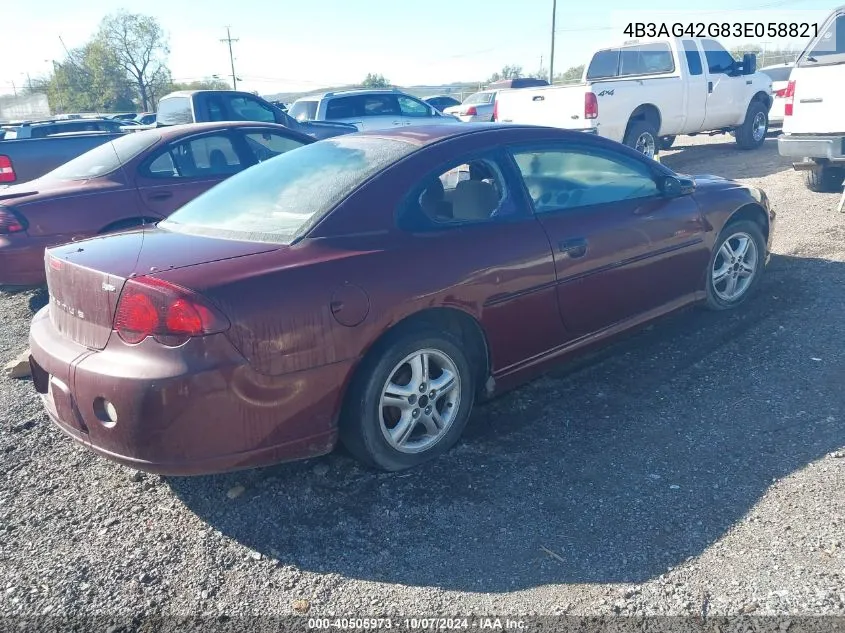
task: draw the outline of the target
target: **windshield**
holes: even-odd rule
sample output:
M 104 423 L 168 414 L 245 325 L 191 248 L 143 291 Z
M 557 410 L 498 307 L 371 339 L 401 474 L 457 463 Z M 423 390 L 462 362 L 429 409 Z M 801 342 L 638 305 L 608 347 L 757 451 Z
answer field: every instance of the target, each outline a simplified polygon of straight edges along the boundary
M 41 178 L 53 180 L 82 180 L 98 177 L 114 171 L 146 149 L 156 143 L 162 136 L 155 130 L 150 130 L 128 134 L 98 146 L 91 150 L 47 173 Z
M 300 147 L 263 162 L 224 181 L 179 209 L 157 226 L 172 231 L 254 241 L 288 244 L 301 235 L 368 178 L 413 151 L 415 146 L 407 142 L 373 137 L 341 136 Z
M 488 104 L 493 102 L 494 92 L 480 92 L 469 96 L 465 99 L 463 103 L 464 105 L 483 104 Z
M 312 120 L 316 119 L 318 102 L 313 100 L 301 100 L 294 103 L 287 112 L 290 116 L 299 121 L 308 120 Z

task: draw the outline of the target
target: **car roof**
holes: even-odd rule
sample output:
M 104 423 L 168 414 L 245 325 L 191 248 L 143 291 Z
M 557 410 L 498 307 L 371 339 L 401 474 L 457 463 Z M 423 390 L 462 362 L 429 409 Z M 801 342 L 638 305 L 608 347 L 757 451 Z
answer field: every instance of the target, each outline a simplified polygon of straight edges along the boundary
M 346 89 L 308 95 L 299 98 L 295 101 L 316 101 L 331 97 L 340 96 L 350 96 L 372 94 L 400 94 L 404 95 L 409 94 L 397 88 L 374 88 L 370 89 L 364 88 L 358 88 L 354 89 Z
M 166 139 L 192 132 L 200 132 L 208 130 L 221 130 L 245 127 L 250 128 L 260 127 L 265 128 L 276 129 L 287 132 L 292 135 L 303 136 L 302 134 L 283 125 L 272 123 L 253 121 L 221 121 L 217 122 L 209 122 L 180 124 L 150 128 L 156 130 Z

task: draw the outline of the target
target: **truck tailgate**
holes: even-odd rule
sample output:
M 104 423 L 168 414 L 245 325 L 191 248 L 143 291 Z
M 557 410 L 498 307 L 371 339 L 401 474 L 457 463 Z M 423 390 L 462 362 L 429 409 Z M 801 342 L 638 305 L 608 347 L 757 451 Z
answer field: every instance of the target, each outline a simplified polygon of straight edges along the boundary
M 497 97 L 497 118 L 499 122 L 549 126 L 567 129 L 585 129 L 593 127 L 593 121 L 584 119 L 585 95 L 588 89 L 584 83 L 577 85 L 514 89 L 500 92 Z
M 794 83 L 793 115 L 784 117 L 783 133 L 788 134 L 830 134 L 845 133 L 845 96 L 842 91 L 845 77 L 845 66 L 839 64 L 812 66 L 807 61 L 802 65 L 793 69 L 790 78 Z

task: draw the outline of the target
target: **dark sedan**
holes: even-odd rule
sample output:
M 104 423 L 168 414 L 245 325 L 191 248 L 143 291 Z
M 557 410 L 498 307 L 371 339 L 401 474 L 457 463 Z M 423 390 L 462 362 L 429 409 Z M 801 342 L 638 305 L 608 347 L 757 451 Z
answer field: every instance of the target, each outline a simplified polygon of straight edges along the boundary
M 102 144 L 35 180 L 0 189 L 0 285 L 36 285 L 45 282 L 44 248 L 55 245 L 158 221 L 197 196 L 230 176 L 256 164 L 315 140 L 280 125 L 242 122 L 220 122 L 177 126 L 136 132 Z
M 154 226 L 50 249 L 46 257 L 50 302 L 32 321 L 30 340 L 34 383 L 52 420 L 66 433 L 103 456 L 146 471 L 185 474 L 213 473 L 329 453 L 339 439 L 363 462 L 389 471 L 410 467 L 442 454 L 458 441 L 475 401 L 509 389 L 573 353 L 682 307 L 700 303 L 717 310 L 736 308 L 751 295 L 766 269 L 775 216 L 763 191 L 713 176 L 684 177 L 626 147 L 605 139 L 549 127 L 469 125 L 380 130 L 337 137 L 296 149 L 231 178 Z

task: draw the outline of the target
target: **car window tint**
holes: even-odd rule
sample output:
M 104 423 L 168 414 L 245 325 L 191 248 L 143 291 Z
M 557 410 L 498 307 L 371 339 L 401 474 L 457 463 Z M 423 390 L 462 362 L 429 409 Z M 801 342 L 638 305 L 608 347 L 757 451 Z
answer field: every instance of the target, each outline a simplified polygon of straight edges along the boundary
M 240 120 L 266 122 L 275 122 L 275 114 L 273 110 L 256 100 L 241 96 L 232 96 L 228 98 L 229 109 L 235 120 Z
M 702 75 L 703 69 L 700 53 L 694 41 L 692 40 L 683 40 L 683 46 L 688 67 L 689 75 Z
M 171 125 L 193 123 L 193 116 L 191 108 L 191 102 L 189 97 L 170 97 L 161 99 L 158 105 L 157 118 L 156 120 L 164 125 Z
M 709 72 L 716 74 L 721 73 L 726 74 L 733 70 L 735 63 L 734 58 L 715 40 L 706 39 L 702 41 L 702 46 L 704 50 Z
M 537 213 L 541 213 L 655 196 L 659 194 L 658 186 L 648 169 L 637 161 L 611 155 L 607 152 L 572 147 L 558 150 L 519 151 L 513 154 Z
M 199 178 L 231 175 L 240 171 L 243 167 L 230 138 L 226 135 L 214 134 L 174 143 L 163 152 L 169 155 L 172 167 L 166 158 L 158 155 L 150 162 L 145 171 L 148 176 L 161 178 L 165 177 L 178 178 Z
M 400 116 L 402 113 L 397 96 L 390 94 L 373 94 L 364 96 L 364 109 L 363 116 Z
M 840 55 L 845 55 L 845 14 L 838 16 L 835 21 L 828 26 L 820 35 L 813 47 L 809 55 L 816 58 L 821 56 Z
M 224 121 L 227 120 L 224 104 L 220 98 L 215 96 L 211 96 L 207 98 L 208 116 L 208 120 L 212 122 Z
M 301 141 L 289 138 L 277 133 L 267 131 L 261 132 L 258 131 L 245 133 L 247 144 L 258 162 L 262 162 L 303 145 Z
M 619 49 L 611 49 L 596 52 L 591 62 L 587 72 L 587 80 L 613 77 L 617 76 L 620 53 Z
M 427 117 L 431 116 L 430 108 L 421 102 L 415 100 L 405 96 L 399 96 L 397 99 L 403 116 L 410 117 Z
M 363 100 L 357 97 L 338 97 L 329 100 L 326 109 L 326 119 L 335 119 L 352 118 L 362 116 L 363 108 Z
M 759 71 L 770 77 L 773 82 L 784 82 L 789 80 L 792 68 L 790 67 L 780 67 L 776 68 L 764 68 Z
M 666 73 L 674 71 L 674 61 L 668 44 L 661 43 L 627 47 L 621 49 L 620 58 L 620 67 L 619 76 Z

